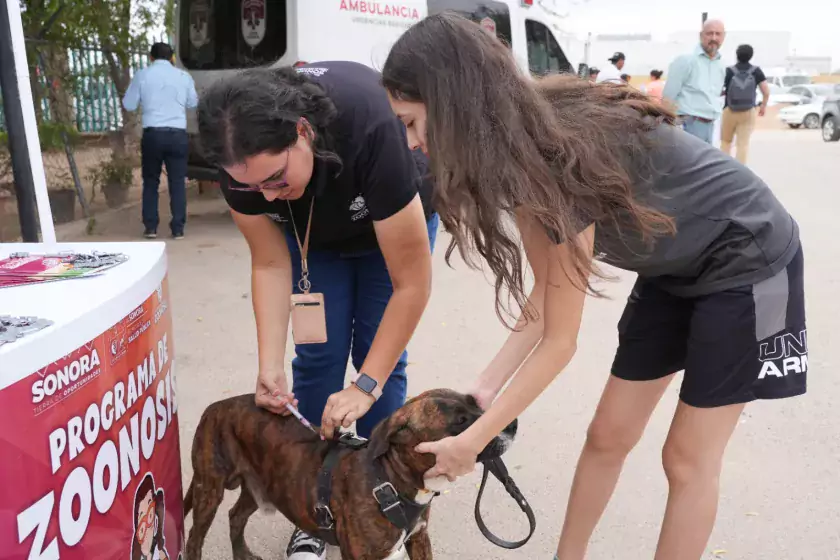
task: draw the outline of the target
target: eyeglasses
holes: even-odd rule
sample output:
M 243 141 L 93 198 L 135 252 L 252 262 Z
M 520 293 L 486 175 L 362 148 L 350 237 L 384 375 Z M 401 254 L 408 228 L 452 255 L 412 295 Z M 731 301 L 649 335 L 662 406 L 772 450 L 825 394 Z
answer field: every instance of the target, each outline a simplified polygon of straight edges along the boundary
M 284 189 L 288 187 L 289 183 L 286 179 L 289 167 L 291 146 L 285 150 L 287 157 L 286 166 L 282 171 L 282 175 L 277 179 L 269 180 L 257 185 L 239 183 L 230 178 L 229 190 L 244 192 L 259 192 Z
M 136 532 L 138 541 L 142 541 L 145 540 L 146 534 L 150 529 L 153 529 L 156 511 L 155 510 L 156 504 L 153 499 L 149 504 L 148 508 L 138 520 L 138 524 L 136 528 Z

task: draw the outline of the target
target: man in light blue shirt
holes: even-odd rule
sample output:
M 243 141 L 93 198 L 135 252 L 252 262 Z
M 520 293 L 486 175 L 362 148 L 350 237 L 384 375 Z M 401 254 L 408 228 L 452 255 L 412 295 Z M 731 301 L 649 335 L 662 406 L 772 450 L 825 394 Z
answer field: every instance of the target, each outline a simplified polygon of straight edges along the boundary
M 141 145 L 143 187 L 142 214 L 146 238 L 156 238 L 159 221 L 158 206 L 158 192 L 162 167 L 166 166 L 172 217 L 170 224 L 171 233 L 175 239 L 183 238 L 186 219 L 186 178 L 188 154 L 188 138 L 186 130 L 186 110 L 196 108 L 198 99 L 193 80 L 189 74 L 173 66 L 173 48 L 164 43 L 155 43 L 151 48 L 150 57 L 152 61 L 149 66 L 136 73 L 123 99 L 123 105 L 129 111 L 134 111 L 142 104 L 142 116 L 143 134 Z
M 721 113 L 722 107 L 721 99 L 726 69 L 721 59 L 719 52 L 725 38 L 724 24 L 719 20 L 707 20 L 700 34 L 700 43 L 693 53 L 678 57 L 671 64 L 668 71 L 666 84 L 663 90 L 663 99 L 672 106 L 680 117 L 684 130 L 709 143 L 713 143 L 714 123 Z

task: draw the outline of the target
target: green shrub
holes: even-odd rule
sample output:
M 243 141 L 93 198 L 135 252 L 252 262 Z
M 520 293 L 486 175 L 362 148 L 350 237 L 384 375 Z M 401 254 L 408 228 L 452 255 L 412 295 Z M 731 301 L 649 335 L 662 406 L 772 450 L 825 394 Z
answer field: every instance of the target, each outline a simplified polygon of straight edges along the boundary
M 72 126 L 58 123 L 46 122 L 39 125 L 38 129 L 41 149 L 42 152 L 59 151 L 64 150 L 64 145 L 62 136 L 62 132 L 66 132 L 68 140 L 71 145 L 77 144 L 80 138 L 80 134 L 76 128 Z M 4 130 L 0 130 L 0 147 L 8 148 L 8 132 Z
M 89 174 L 88 177 L 96 187 L 102 188 L 106 185 L 113 185 L 117 184 L 127 188 L 133 183 L 133 167 L 129 164 L 123 161 L 112 159 L 102 163 Z

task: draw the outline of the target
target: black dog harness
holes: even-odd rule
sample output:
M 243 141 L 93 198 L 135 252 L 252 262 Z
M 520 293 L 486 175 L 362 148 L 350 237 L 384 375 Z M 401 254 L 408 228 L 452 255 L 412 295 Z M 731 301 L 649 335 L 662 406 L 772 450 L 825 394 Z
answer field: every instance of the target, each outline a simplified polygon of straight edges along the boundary
M 475 506 L 475 517 L 480 532 L 493 544 L 506 549 L 514 549 L 519 548 L 528 542 L 534 533 L 536 527 L 535 516 L 532 509 L 513 480 L 501 458 L 495 458 L 483 462 L 484 470 Z M 515 500 L 528 519 L 530 529 L 528 535 L 520 541 L 510 542 L 499 538 L 488 529 L 481 516 L 480 507 L 489 473 L 493 474 L 502 484 L 509 495 Z M 329 506 L 332 492 L 332 474 L 334 468 L 345 454 L 364 449 L 369 441 L 349 432 L 344 432 L 338 439 L 332 441 L 317 478 L 317 502 L 315 506 L 315 519 L 319 529 L 317 536 L 333 546 L 338 545 L 335 529 L 335 520 Z M 431 503 L 419 504 L 412 500 L 402 497 L 388 480 L 384 467 L 377 456 L 373 464 L 376 480 L 372 493 L 379 506 L 380 512 L 390 523 L 403 532 L 406 540 L 411 537 L 419 522 L 422 515 Z M 433 498 L 440 494 L 435 491 Z
M 328 451 L 318 475 L 317 484 L 317 502 L 315 508 L 315 518 L 319 528 L 318 537 L 335 546 L 338 545 L 334 517 L 329 507 L 332 491 L 332 471 L 344 454 L 364 449 L 369 441 L 349 432 L 344 432 L 338 439 L 334 441 Z M 380 512 L 389 522 L 409 537 L 417 525 L 423 513 L 429 506 L 431 502 L 420 504 L 400 496 L 393 485 L 388 481 L 387 474 L 380 460 L 376 456 L 373 463 L 376 480 L 372 493 L 379 506 Z M 433 498 L 439 494 L 434 493 Z

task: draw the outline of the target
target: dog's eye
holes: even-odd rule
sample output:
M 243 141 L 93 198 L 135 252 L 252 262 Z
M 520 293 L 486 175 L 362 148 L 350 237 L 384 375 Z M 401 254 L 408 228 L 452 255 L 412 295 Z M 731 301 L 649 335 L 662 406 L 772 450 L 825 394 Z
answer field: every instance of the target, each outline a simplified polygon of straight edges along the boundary
M 463 426 L 469 423 L 469 417 L 464 413 L 457 415 L 456 426 Z

